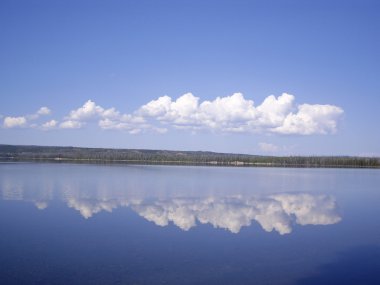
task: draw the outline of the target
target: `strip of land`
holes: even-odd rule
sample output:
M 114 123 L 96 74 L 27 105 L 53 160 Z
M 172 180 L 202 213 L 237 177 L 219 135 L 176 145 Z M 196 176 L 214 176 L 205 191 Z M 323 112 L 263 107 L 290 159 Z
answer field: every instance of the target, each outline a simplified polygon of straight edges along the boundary
M 324 167 L 347 168 L 380 168 L 380 157 L 333 156 L 265 156 L 244 154 L 222 153 L 203 151 L 181 151 L 159 150 L 131 149 L 91 148 L 48 146 L 16 145 L 10 145 L 0 144 L 0 161 L 45 161 L 62 162 L 95 163 L 119 163 L 152 164 L 193 165 L 246 166 L 291 167 Z

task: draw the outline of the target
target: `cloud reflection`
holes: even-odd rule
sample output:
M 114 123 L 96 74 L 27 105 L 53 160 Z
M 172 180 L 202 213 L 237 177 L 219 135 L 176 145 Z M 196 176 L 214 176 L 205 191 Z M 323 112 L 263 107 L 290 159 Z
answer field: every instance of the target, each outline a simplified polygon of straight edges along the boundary
M 112 212 L 113 209 L 118 207 L 120 206 L 124 206 L 123 203 L 119 202 L 115 200 L 104 201 L 90 200 L 82 200 L 74 198 L 68 198 L 67 203 L 68 207 L 73 208 L 79 211 L 82 216 L 87 219 L 93 216 L 93 215 L 102 211 Z
M 228 195 L 220 193 L 216 196 L 203 191 L 202 196 L 184 197 L 173 197 L 174 193 L 149 193 L 134 190 L 134 188 L 116 189 L 100 184 L 95 188 L 82 188 L 74 183 L 66 183 L 56 187 L 57 191 L 53 192 L 54 184 L 49 182 L 39 187 L 35 187 L 25 191 L 27 185 L 20 182 L 4 179 L 0 189 L 0 198 L 7 200 L 26 200 L 32 202 L 38 209 L 43 210 L 47 208 L 49 203 L 55 196 L 64 201 L 68 207 L 77 210 L 86 220 L 103 211 L 110 212 L 119 207 L 127 207 L 145 219 L 159 226 L 166 226 L 172 224 L 183 230 L 187 231 L 200 224 L 208 224 L 216 228 L 224 229 L 236 234 L 244 227 L 257 223 L 267 232 L 275 231 L 282 235 L 291 233 L 294 225 L 329 225 L 337 223 L 341 220 L 334 197 L 329 195 L 293 192 L 289 193 L 279 193 L 264 196 Z
M 266 232 L 276 231 L 282 235 L 291 233 L 293 224 L 306 225 L 328 225 L 337 223 L 341 220 L 335 200 L 332 196 L 324 195 L 315 195 L 303 193 L 279 194 L 264 197 L 253 197 L 249 198 L 240 196 L 228 197 L 182 198 L 138 200 L 127 201 L 109 200 L 98 201 L 70 198 L 67 202 L 69 207 L 78 210 L 85 219 L 89 218 L 103 210 L 110 212 L 114 209 L 121 206 L 128 206 L 139 215 L 147 220 L 152 222 L 159 226 L 167 226 L 171 223 L 185 231 L 189 230 L 198 224 L 209 224 L 216 228 L 226 229 L 233 233 L 238 233 L 242 227 L 250 226 L 255 220 Z
M 35 205 L 39 210 L 43 210 L 47 208 L 48 207 L 48 203 L 45 201 L 37 201 L 36 200 Z

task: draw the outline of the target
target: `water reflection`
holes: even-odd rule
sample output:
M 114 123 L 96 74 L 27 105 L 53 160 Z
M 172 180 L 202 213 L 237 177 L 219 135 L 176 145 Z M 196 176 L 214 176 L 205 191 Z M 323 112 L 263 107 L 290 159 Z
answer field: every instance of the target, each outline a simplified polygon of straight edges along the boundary
M 265 197 L 244 197 L 240 196 L 230 197 L 184 198 L 133 200 L 107 200 L 99 201 L 70 198 L 67 202 L 68 206 L 79 211 L 83 217 L 87 219 L 103 210 L 109 212 L 118 207 L 129 207 L 145 219 L 154 223 L 159 226 L 166 226 L 172 223 L 181 229 L 187 231 L 198 224 L 210 224 L 214 227 L 228 230 L 233 233 L 238 233 L 242 227 L 250 226 L 254 220 L 259 223 L 264 230 L 270 232 L 274 230 L 281 234 L 287 234 L 292 232 L 292 227 L 294 223 L 301 225 L 328 225 L 337 223 L 342 219 L 338 213 L 336 203 L 333 197 L 325 195 L 314 195 L 304 193 L 278 194 Z
M 70 185 L 60 185 L 57 189 L 58 198 L 66 203 L 68 207 L 77 210 L 86 220 L 98 213 L 104 211 L 110 212 L 119 207 L 128 207 L 145 219 L 159 226 L 167 226 L 171 223 L 183 230 L 187 231 L 199 224 L 209 224 L 216 228 L 225 229 L 233 233 L 237 233 L 244 227 L 250 226 L 255 221 L 267 232 L 275 231 L 282 235 L 291 233 L 294 224 L 303 225 L 329 225 L 337 223 L 341 220 L 335 198 L 329 195 L 305 193 L 282 193 L 278 194 L 249 196 L 241 195 L 226 195 L 220 196 L 208 195 L 193 197 L 172 197 L 168 196 L 162 197 L 137 197 L 127 190 L 115 192 L 102 187 L 101 191 L 91 191 Z M 37 189 L 30 190 L 26 194 L 22 184 L 16 184 L 2 183 L 2 198 L 9 200 L 25 200 L 33 202 L 38 209 L 43 210 L 47 208 L 54 192 L 51 185 Z

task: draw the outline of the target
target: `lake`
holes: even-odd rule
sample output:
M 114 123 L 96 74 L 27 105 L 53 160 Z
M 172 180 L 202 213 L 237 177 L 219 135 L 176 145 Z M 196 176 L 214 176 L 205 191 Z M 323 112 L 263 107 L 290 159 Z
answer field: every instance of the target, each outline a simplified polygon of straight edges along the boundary
M 50 163 L 0 163 L 0 284 L 299 284 L 380 284 L 380 170 L 370 169 L 245 168 L 233 167 L 110 165 Z

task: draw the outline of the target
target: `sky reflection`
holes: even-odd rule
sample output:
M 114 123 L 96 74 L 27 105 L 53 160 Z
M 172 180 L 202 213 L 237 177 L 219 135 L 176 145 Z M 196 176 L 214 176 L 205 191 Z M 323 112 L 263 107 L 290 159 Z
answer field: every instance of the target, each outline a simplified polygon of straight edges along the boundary
M 71 198 L 67 202 L 68 206 L 77 210 L 86 219 L 101 211 L 106 211 L 110 212 L 117 207 L 129 207 L 143 218 L 154 223 L 159 226 L 167 226 L 171 223 L 185 231 L 189 230 L 199 224 L 210 224 L 215 228 L 220 228 L 228 230 L 233 233 L 238 233 L 242 227 L 249 226 L 255 221 L 260 224 L 265 231 L 270 232 L 274 230 L 281 234 L 288 234 L 292 232 L 292 227 L 294 223 L 301 225 L 328 225 L 337 223 L 342 220 L 338 213 L 336 201 L 332 196 L 307 194 L 303 193 L 291 194 L 284 193 L 263 197 L 245 197 L 239 196 L 233 197 L 179 198 L 136 200 L 88 200 Z
M 329 225 L 339 223 L 341 219 L 335 198 L 331 195 L 308 193 L 277 193 L 270 195 L 255 195 L 251 196 L 241 195 L 213 195 L 184 197 L 164 196 L 137 197 L 127 190 L 116 193 L 103 187 L 101 192 L 97 191 L 82 191 L 80 187 L 69 184 L 59 187 L 57 192 L 59 199 L 64 201 L 67 206 L 78 211 L 84 219 L 88 219 L 103 211 L 111 212 L 115 209 L 121 207 L 128 207 L 145 219 L 159 226 L 167 226 L 171 223 L 186 232 L 199 224 L 209 224 L 216 228 L 224 229 L 237 234 L 243 227 L 247 227 L 256 222 L 267 232 L 275 231 L 282 235 L 291 233 L 294 225 Z M 33 202 L 38 209 L 43 210 L 47 208 L 53 192 L 52 187 L 46 187 L 24 193 L 23 184 L 11 185 L 7 183 L 2 185 L 2 198 L 8 200 L 25 200 Z

